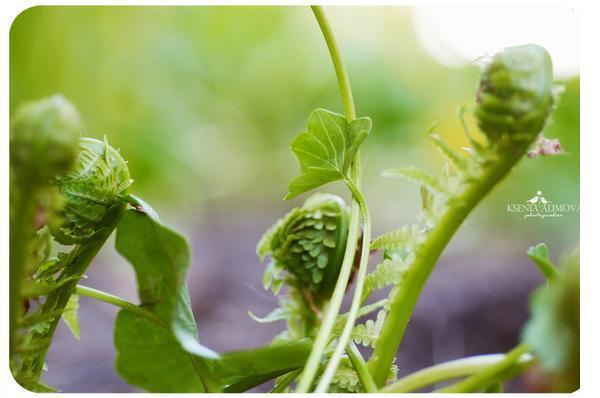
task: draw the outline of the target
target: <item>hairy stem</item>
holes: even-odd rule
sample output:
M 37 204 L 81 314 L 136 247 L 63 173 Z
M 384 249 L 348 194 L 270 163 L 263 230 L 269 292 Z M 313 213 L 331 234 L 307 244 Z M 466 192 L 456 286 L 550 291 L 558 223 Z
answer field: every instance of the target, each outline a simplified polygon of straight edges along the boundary
M 46 313 L 51 312 L 62 314 L 66 305 L 76 288 L 77 283 L 108 238 L 120 220 L 124 209 L 124 205 L 116 205 L 107 214 L 106 219 L 109 220 L 102 230 L 97 233 L 90 241 L 80 245 L 75 246 L 69 254 L 69 263 L 62 277 L 73 279 L 57 290 L 48 295 L 42 307 L 41 311 Z M 24 362 L 23 366 L 27 368 L 35 377 L 39 379 L 49 347 L 49 345 L 42 349 L 30 360 Z M 51 340 L 61 316 L 57 316 L 51 323 L 47 331 L 42 334 L 37 334 L 33 337 L 32 345 L 35 346 L 35 341 Z
M 370 214 L 364 197 L 359 189 L 350 179 L 345 182 L 353 194 L 354 200 L 358 201 L 363 218 L 363 233 L 360 263 L 352 302 L 343 331 L 338 340 L 337 345 L 321 378 L 317 387 L 316 392 L 326 392 L 332 379 L 335 374 L 343 353 L 346 349 L 356 318 L 362 302 L 362 293 L 368 264 L 371 229 L 371 223 Z
M 526 344 L 521 344 L 506 354 L 502 360 L 471 376 L 463 380 L 442 389 L 436 390 L 436 392 L 451 393 L 467 393 L 480 391 L 487 387 L 498 383 L 513 376 L 515 372 L 510 372 L 516 368 L 521 372 L 527 366 L 520 366 L 519 362 L 523 355 L 529 352 L 530 348 Z M 530 360 L 527 365 L 531 364 Z
M 422 290 L 439 257 L 454 234 L 473 209 L 512 168 L 525 152 L 527 148 L 526 144 L 521 144 L 514 148 L 505 148 L 498 155 L 500 159 L 483 166 L 483 173 L 477 180 L 470 183 L 462 194 L 450 200 L 446 211 L 435 228 L 430 232 L 425 241 L 419 248 L 414 261 L 409 268 L 404 279 L 391 303 L 390 310 L 383 326 L 378 343 L 369 362 L 369 368 L 378 387 L 382 387 L 386 382 L 392 363 L 402 339 L 409 320 Z
M 340 273 L 330 301 L 323 316 L 323 321 L 320 327 L 312 349 L 297 386 L 296 393 L 307 393 L 317 372 L 326 347 L 330 340 L 331 333 L 341 306 L 353 265 L 359 235 L 360 207 L 356 200 L 352 201 L 348 238 Z M 356 118 L 356 114 L 348 75 L 342 62 L 341 55 L 331 28 L 321 7 L 317 6 L 310 6 L 320 27 L 330 53 L 339 85 L 346 119 L 350 122 Z M 356 185 L 360 186 L 360 158 L 357 152 L 351 167 L 351 177 Z
M 405 393 L 412 392 L 431 385 L 444 381 L 456 378 L 468 376 L 481 372 L 501 362 L 506 358 L 506 354 L 489 354 L 458 359 L 438 364 L 418 371 L 408 375 L 378 391 L 384 393 Z M 519 359 L 519 364 L 523 366 L 529 363 L 533 360 L 532 356 L 524 353 Z
M 346 351 L 351 362 L 354 368 L 357 373 L 360 380 L 362 386 L 367 393 L 377 393 L 377 388 L 374 382 L 363 358 L 355 344 L 352 341 L 347 344 Z

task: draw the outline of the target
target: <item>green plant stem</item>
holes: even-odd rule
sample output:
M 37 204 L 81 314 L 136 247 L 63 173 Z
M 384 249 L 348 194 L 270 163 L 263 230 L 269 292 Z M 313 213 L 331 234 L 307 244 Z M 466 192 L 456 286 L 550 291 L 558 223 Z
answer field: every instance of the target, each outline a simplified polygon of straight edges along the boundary
M 152 322 L 166 331 L 171 333 L 169 326 L 161 319 L 151 312 L 141 307 L 112 294 L 86 286 L 81 285 L 77 285 L 75 293 L 81 296 L 85 296 L 100 301 L 116 306 L 148 320 Z
M 270 393 L 283 393 L 286 388 L 301 374 L 302 370 L 303 369 L 297 369 L 295 370 L 290 372 L 283 376 L 269 392 Z
M 9 248 L 9 352 L 12 359 L 17 343 L 17 332 L 19 320 L 22 318 L 23 310 L 23 304 L 21 291 L 23 280 L 25 279 L 28 251 L 34 232 L 35 198 L 33 184 L 21 184 L 17 191 L 19 197 L 15 194 L 11 199 L 11 210 Z M 14 186 L 12 189 L 18 189 Z
M 440 220 L 437 226 L 430 232 L 425 241 L 419 248 L 414 261 L 409 268 L 403 281 L 397 293 L 390 303 L 390 310 L 382 328 L 378 343 L 369 362 L 369 368 L 378 387 L 382 387 L 385 383 L 398 348 L 401 342 L 410 317 L 418 300 L 420 293 L 443 250 L 465 219 L 473 209 L 512 168 L 523 155 L 528 147 L 528 143 L 520 143 L 514 147 L 510 146 L 496 152 L 500 159 L 483 166 L 482 175 L 474 181 L 470 182 L 466 189 L 457 197 L 450 199 L 447 210 Z
M 349 77 L 343 63 L 340 50 L 330 25 L 322 7 L 320 6 L 311 6 L 311 8 L 319 25 L 328 48 L 336 74 L 343 103 L 345 115 L 348 121 L 352 121 L 356 118 L 356 114 Z
M 222 391 L 221 387 L 219 383 L 215 378 L 212 373 L 209 369 L 204 358 L 199 357 L 188 352 L 188 356 L 191 361 L 195 371 L 203 385 L 206 391 L 210 393 L 221 393 Z
M 420 389 L 446 380 L 473 375 L 499 363 L 506 358 L 506 354 L 489 354 L 458 359 L 438 364 L 418 371 L 408 375 L 391 384 L 384 387 L 378 392 L 387 393 L 406 393 L 415 391 Z M 531 355 L 522 355 L 519 359 L 519 364 L 525 364 L 532 361 Z
M 66 305 L 76 288 L 77 283 L 108 238 L 120 220 L 124 209 L 124 205 L 119 205 L 112 208 L 106 215 L 106 219 L 109 220 L 102 230 L 97 233 L 94 237 L 84 244 L 75 246 L 69 254 L 69 262 L 64 273 L 61 277 L 70 278 L 74 278 L 64 285 L 59 289 L 49 294 L 41 308 L 42 313 L 52 312 L 62 314 Z M 29 369 L 35 378 L 39 379 L 49 347 L 49 343 L 45 348 L 42 349 L 29 361 L 24 362 L 24 366 Z M 35 346 L 35 342 L 46 341 L 51 341 L 61 316 L 57 316 L 51 323 L 47 331 L 42 334 L 36 334 L 32 340 L 32 345 Z
M 331 333 L 341 306 L 353 265 L 359 234 L 360 212 L 359 204 L 354 199 L 351 208 L 348 238 L 340 273 L 330 301 L 325 311 L 324 316 L 312 349 L 297 386 L 296 393 L 307 393 L 317 372 L 326 347 L 330 340 Z M 342 62 L 341 55 L 330 26 L 322 8 L 318 6 L 310 6 L 320 27 L 330 53 L 339 85 L 346 119 L 350 122 L 356 118 L 356 114 L 348 75 Z M 357 153 L 352 163 L 350 172 L 351 178 L 357 186 L 360 186 L 360 157 Z
M 521 344 L 516 347 L 506 354 L 502 360 L 491 366 L 465 379 L 444 388 L 435 391 L 435 392 L 452 393 L 466 393 L 479 391 L 493 384 L 497 384 L 505 379 L 514 373 L 512 371 L 516 366 L 521 371 L 524 367 L 518 366 L 519 359 L 531 349 L 525 344 Z
M 172 335 L 173 333 L 169 325 L 164 321 L 153 313 L 137 305 L 127 301 L 115 295 L 96 289 L 77 284 L 75 294 L 88 297 L 109 304 L 113 305 L 150 321 L 168 333 Z M 188 354 L 194 368 L 205 388 L 209 392 L 221 392 L 220 386 L 214 378 L 203 360 L 191 354 Z
M 343 353 L 346 349 L 359 310 L 362 302 L 362 294 L 368 263 L 370 247 L 371 223 L 370 214 L 365 200 L 359 188 L 350 180 L 346 180 L 346 184 L 352 193 L 354 199 L 358 202 L 363 218 L 363 232 L 361 254 L 355 289 L 351 305 L 344 328 L 338 340 L 337 345 L 317 386 L 316 392 L 321 393 L 326 392 L 332 379 L 335 374 Z
M 353 366 L 359 377 L 362 386 L 367 393 L 377 393 L 377 388 L 374 382 L 363 358 L 355 344 L 351 340 L 346 347 L 346 351 L 351 362 Z
M 296 391 L 298 393 L 306 393 L 310 387 L 319 367 L 319 365 L 325 349 L 330 340 L 330 335 L 333 329 L 344 295 L 349 278 L 352 270 L 357 241 L 359 232 L 358 223 L 351 223 L 349 229 L 348 240 L 339 276 L 331 299 L 326 309 L 323 320 L 318 332 L 312 349 L 298 384 Z M 360 213 L 358 206 L 353 206 L 351 212 L 351 220 L 359 217 Z

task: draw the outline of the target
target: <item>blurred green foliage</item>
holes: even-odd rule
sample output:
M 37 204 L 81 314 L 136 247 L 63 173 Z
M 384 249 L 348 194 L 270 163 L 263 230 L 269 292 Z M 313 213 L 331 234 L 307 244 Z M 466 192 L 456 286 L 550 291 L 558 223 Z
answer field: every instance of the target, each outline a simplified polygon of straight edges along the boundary
M 184 212 L 210 202 L 215 206 L 272 209 L 286 191 L 286 183 L 298 173 L 296 161 L 288 149 L 291 139 L 304 129 L 309 112 L 319 106 L 341 113 L 337 84 L 321 34 L 307 7 L 34 7 L 23 12 L 14 22 L 10 37 L 10 95 L 11 111 L 23 102 L 60 92 L 77 105 L 87 126 L 86 135 L 98 138 L 108 134 L 111 143 L 128 159 L 136 193 Z M 462 68 L 446 68 L 427 56 L 416 36 L 409 7 L 330 7 L 328 11 L 349 70 L 359 115 L 373 119 L 373 131 L 364 147 L 367 167 L 365 189 L 377 223 L 413 222 L 419 204 L 418 188 L 379 176 L 382 169 L 413 164 L 437 173 L 442 167 L 442 159 L 425 137 L 428 125 L 437 120 L 439 133 L 457 147 L 466 141 L 455 112 L 459 105 L 472 103 L 480 69 L 475 64 Z M 579 214 L 568 215 L 559 220 L 538 220 L 526 222 L 517 216 L 507 216 L 506 203 L 523 202 L 539 189 L 553 202 L 579 203 L 579 78 L 568 81 L 547 136 L 560 138 L 567 156 L 523 160 L 508 184 L 503 184 L 483 206 L 481 223 L 533 231 L 555 230 L 555 238 L 574 244 L 578 239 Z

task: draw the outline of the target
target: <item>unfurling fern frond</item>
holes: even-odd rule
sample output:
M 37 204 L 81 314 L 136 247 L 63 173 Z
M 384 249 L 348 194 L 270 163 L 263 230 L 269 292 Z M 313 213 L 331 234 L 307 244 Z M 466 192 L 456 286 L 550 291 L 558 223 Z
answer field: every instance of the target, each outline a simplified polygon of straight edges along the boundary
M 363 298 L 368 297 L 374 290 L 384 288 L 382 287 L 393 285 L 398 285 L 402 280 L 411 263 L 414 258 L 414 253 L 410 253 L 407 257 L 403 258 L 397 256 L 393 259 L 384 259 L 375 269 L 375 270 L 366 276 L 363 291 Z
M 60 194 L 65 202 L 59 211 L 58 221 L 49 224 L 51 233 L 58 242 L 66 245 L 77 244 L 88 240 L 102 228 L 106 216 L 111 208 L 120 204 L 121 196 L 127 193 L 129 187 L 133 181 L 130 177 L 127 163 L 115 149 L 105 142 L 90 138 L 81 138 L 80 143 L 80 151 L 74 168 L 66 176 L 56 179 Z
M 552 63 L 550 55 L 544 48 L 533 44 L 508 48 L 496 54 L 484 68 L 479 84 L 477 95 L 477 106 L 475 113 L 480 128 L 492 143 L 497 143 L 502 140 L 509 142 L 520 140 L 529 142 L 533 141 L 547 123 L 547 119 L 553 108 L 554 101 Z
M 424 185 L 431 190 L 443 195 L 450 195 L 447 189 L 438 178 L 416 167 L 410 166 L 408 167 L 384 170 L 382 175 L 388 177 L 401 177 L 409 181 L 423 185 Z
M 46 185 L 48 181 L 58 175 L 68 172 L 74 163 L 77 155 L 79 138 L 83 130 L 83 124 L 77 111 L 71 103 L 59 94 L 39 101 L 28 103 L 18 108 L 16 113 L 11 119 L 10 144 L 10 152 L 11 172 L 17 177 L 14 182 L 18 185 L 27 184 L 34 186 Z
M 264 283 L 266 288 L 279 278 L 280 269 L 287 271 L 287 281 L 293 286 L 318 298 L 327 298 L 335 286 L 341 265 L 346 244 L 348 229 L 348 211 L 342 199 L 334 195 L 318 193 L 307 199 L 303 206 L 293 210 L 269 229 L 258 244 L 257 253 L 261 259 L 270 254 L 273 259 L 273 264 L 267 267 Z
M 273 240 L 275 236 L 282 233 L 282 231 L 287 222 L 295 217 L 301 210 L 300 208 L 296 207 L 275 222 L 262 236 L 257 245 L 256 250 L 257 255 L 261 261 L 268 255 L 272 253 L 272 249 L 271 245 Z
M 272 260 L 267 266 L 264 271 L 262 280 L 264 289 L 266 290 L 270 288 L 275 296 L 278 294 L 282 286 L 284 279 L 281 273 L 283 270 L 283 265 Z
M 425 186 L 421 186 L 420 192 L 421 194 L 421 199 L 422 209 L 420 215 L 418 216 L 419 220 L 423 223 L 426 231 L 428 231 L 434 227 L 437 223 L 439 216 L 442 212 L 441 206 L 439 206 L 439 201 L 435 197 Z
M 421 232 L 421 228 L 417 225 L 406 225 L 398 229 L 384 233 L 379 236 L 371 242 L 370 249 L 373 250 L 380 250 L 382 249 L 388 251 L 401 249 L 409 251 L 413 250 L 417 246 L 425 239 Z
M 363 324 L 359 324 L 355 326 L 353 330 L 351 335 L 353 340 L 356 344 L 361 344 L 366 347 L 370 346 L 370 347 L 374 348 L 379 338 L 380 332 L 386 317 L 387 311 L 382 310 L 377 313 L 376 320 L 369 319 Z
M 470 168 L 469 159 L 464 156 L 458 152 L 442 139 L 440 135 L 436 133 L 433 133 L 429 136 L 432 141 L 434 145 L 449 162 L 456 168 L 460 175 L 465 176 L 470 173 Z
M 359 377 L 348 358 L 344 356 L 341 360 L 337 370 L 332 379 L 329 389 L 329 393 L 358 393 L 363 392 Z

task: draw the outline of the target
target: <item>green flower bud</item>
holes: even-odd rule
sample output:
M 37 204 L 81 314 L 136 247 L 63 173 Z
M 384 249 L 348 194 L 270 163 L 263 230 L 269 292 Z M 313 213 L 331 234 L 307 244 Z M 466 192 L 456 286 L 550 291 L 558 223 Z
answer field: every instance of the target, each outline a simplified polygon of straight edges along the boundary
M 303 290 L 309 290 L 315 296 L 327 297 L 331 295 L 339 274 L 345 250 L 348 232 L 348 212 L 344 202 L 340 197 L 329 194 L 317 193 L 306 200 L 302 207 L 294 209 L 272 227 L 263 237 L 257 248 L 258 253 L 261 258 L 270 253 L 275 263 L 275 269 L 284 269 L 288 274 L 287 282 Z
M 551 57 L 545 49 L 537 45 L 530 44 L 521 46 L 507 48 L 493 56 L 489 63 L 484 67 L 477 93 L 477 107 L 475 113 L 480 128 L 492 143 L 502 139 L 515 140 L 521 139 L 531 143 L 542 130 L 553 108 L 553 78 Z
M 63 97 L 59 95 L 38 101 L 25 104 L 19 108 L 14 116 L 11 124 L 10 145 L 10 160 L 13 172 L 25 183 L 32 184 L 38 184 L 47 182 L 56 176 L 67 172 L 73 164 L 77 155 L 79 138 L 82 131 L 82 123 L 74 106 Z
M 80 243 L 90 238 L 103 226 L 106 216 L 111 208 L 120 205 L 122 196 L 127 193 L 132 182 L 126 162 L 117 151 L 106 142 L 90 138 L 82 138 L 79 144 L 80 150 L 76 163 L 70 172 L 65 176 L 57 179 L 62 205 L 58 213 L 58 221 L 50 223 L 50 229 L 52 234 L 59 243 L 66 244 L 75 244 Z

